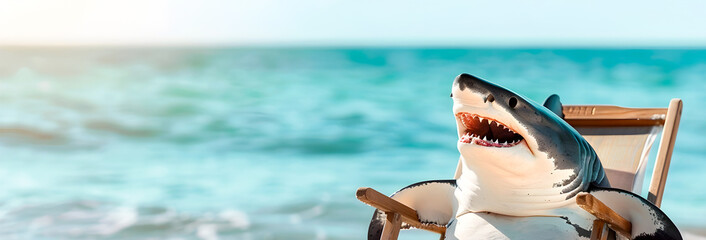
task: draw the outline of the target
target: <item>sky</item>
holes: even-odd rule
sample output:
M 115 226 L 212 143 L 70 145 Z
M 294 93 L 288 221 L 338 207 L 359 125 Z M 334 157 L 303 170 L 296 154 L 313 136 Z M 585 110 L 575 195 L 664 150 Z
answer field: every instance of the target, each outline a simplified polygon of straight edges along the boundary
M 488 1 L 354 0 L 255 0 L 251 1 L 203 0 L 194 1 L 176 0 L 133 0 L 111 1 L 89 0 L 0 0 L 0 45 L 10 46 L 59 45 L 282 45 L 444 45 L 581 46 L 706 46 L 706 31 L 703 25 L 706 21 L 706 1 L 655 1 L 615 0 L 571 1 L 538 0 L 530 1 L 508 0 Z

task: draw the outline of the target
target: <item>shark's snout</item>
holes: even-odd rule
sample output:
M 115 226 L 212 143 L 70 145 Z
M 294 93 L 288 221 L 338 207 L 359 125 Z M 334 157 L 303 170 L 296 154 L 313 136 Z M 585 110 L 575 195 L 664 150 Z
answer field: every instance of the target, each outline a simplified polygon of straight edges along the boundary
M 463 73 L 456 77 L 454 84 L 456 94 L 467 95 L 458 97 L 469 99 L 473 99 L 480 102 L 487 103 L 493 103 L 501 106 L 510 111 L 522 105 L 521 100 L 517 98 L 515 93 L 509 91 L 497 85 L 469 74 Z
M 464 90 L 467 88 L 471 88 L 478 83 L 485 82 L 485 81 L 469 74 L 465 73 L 463 73 L 456 77 L 455 81 L 454 82 L 454 86 L 458 86 L 462 92 Z

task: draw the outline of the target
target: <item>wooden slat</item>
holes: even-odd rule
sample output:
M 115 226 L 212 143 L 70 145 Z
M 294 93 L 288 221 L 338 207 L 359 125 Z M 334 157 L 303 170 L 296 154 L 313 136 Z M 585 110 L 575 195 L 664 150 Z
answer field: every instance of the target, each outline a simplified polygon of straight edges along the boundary
M 609 227 L 625 237 L 630 238 L 631 234 L 632 227 L 630 222 L 621 216 L 592 195 L 588 193 L 579 193 L 576 198 L 576 201 L 579 206 L 588 212 L 594 215 L 598 219 L 607 223 Z
M 386 212 L 386 219 L 381 236 L 380 240 L 396 240 L 398 237 L 400 230 L 402 222 L 401 223 L 401 218 L 399 213 L 391 212 Z
M 683 104 L 681 99 L 672 99 L 669 106 L 659 148 L 657 153 L 657 157 L 649 189 L 648 200 L 658 207 L 660 206 L 664 192 L 665 185 L 668 173 L 675 142 L 681 116 Z
M 565 118 L 570 119 L 637 119 L 635 120 L 644 119 L 664 119 L 663 115 L 667 114 L 667 110 L 664 108 L 629 108 L 607 105 L 565 105 L 562 110 L 565 115 Z
M 446 231 L 446 227 L 429 224 L 424 224 L 420 222 L 416 211 L 413 209 L 371 188 L 361 187 L 356 191 L 356 196 L 359 200 L 384 212 L 393 212 L 398 213 L 404 222 L 415 228 L 422 229 L 442 234 Z
M 665 108 L 625 108 L 616 106 L 600 105 L 567 105 L 563 107 L 563 112 L 565 116 L 565 120 L 574 127 L 579 126 L 637 126 L 660 125 L 664 124 L 666 112 Z
M 384 212 L 395 212 L 399 213 L 405 222 L 418 221 L 418 216 L 415 210 L 385 195 L 380 193 L 372 188 L 362 187 L 357 190 L 356 196 L 359 200 Z

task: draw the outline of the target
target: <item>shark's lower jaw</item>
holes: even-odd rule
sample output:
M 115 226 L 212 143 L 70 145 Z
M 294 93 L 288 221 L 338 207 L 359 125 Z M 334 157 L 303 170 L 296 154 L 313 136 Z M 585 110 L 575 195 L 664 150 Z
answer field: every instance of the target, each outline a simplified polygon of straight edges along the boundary
M 456 114 L 456 116 L 462 124 L 464 129 L 462 129 L 464 133 L 461 137 L 459 141 L 463 143 L 472 144 L 488 147 L 511 147 L 519 144 L 524 138 L 505 125 L 493 119 L 465 112 L 460 112 Z

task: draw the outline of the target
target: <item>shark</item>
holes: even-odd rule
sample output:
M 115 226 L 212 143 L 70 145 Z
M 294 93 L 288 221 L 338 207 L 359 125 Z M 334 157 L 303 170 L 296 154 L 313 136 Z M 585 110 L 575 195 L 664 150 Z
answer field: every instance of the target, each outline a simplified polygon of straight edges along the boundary
M 447 227 L 445 239 L 589 239 L 595 217 L 576 205 L 576 196 L 582 192 L 587 192 L 606 204 L 632 223 L 631 239 L 682 239 L 679 230 L 663 211 L 639 195 L 611 187 L 600 160 L 592 147 L 576 130 L 563 120 L 562 106 L 558 95 L 552 95 L 541 105 L 501 86 L 468 74 L 462 74 L 454 79 L 451 94 L 458 135 L 457 146 L 460 156 L 456 179 L 424 181 L 407 186 L 391 195 L 392 198 L 416 210 L 422 223 Z M 376 209 L 369 226 L 368 239 L 379 239 L 386 214 Z

